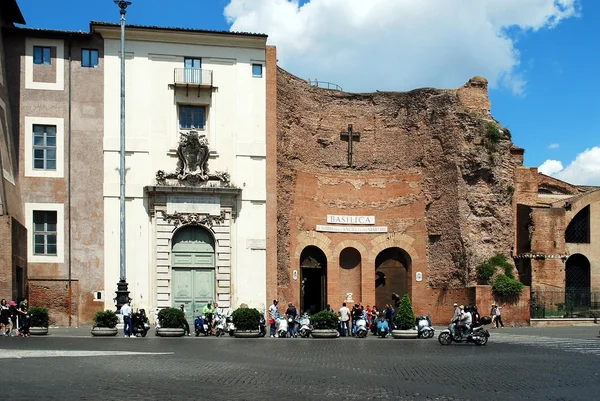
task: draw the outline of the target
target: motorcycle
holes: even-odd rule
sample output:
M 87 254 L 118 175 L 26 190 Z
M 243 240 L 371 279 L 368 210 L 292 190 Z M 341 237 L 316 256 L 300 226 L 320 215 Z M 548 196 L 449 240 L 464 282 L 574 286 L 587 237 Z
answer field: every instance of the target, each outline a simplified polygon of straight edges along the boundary
M 300 328 L 299 333 L 302 338 L 308 338 L 312 334 L 313 328 L 311 324 L 310 325 L 310 320 L 309 316 L 305 314 L 301 316 L 298 320 L 298 324 Z
M 357 338 L 365 338 L 367 335 L 368 331 L 367 324 L 366 320 L 361 318 L 356 320 L 355 330 L 355 334 Z
M 479 346 L 487 344 L 490 334 L 486 328 L 485 330 L 485 325 L 491 323 L 491 319 L 488 317 L 481 317 L 481 326 L 473 327 L 464 333 L 461 329 L 457 327 L 458 319 L 453 319 L 447 329 L 443 330 L 438 337 L 438 341 L 443 345 L 449 345 L 453 342 L 459 342 L 474 343 Z
M 225 316 L 215 314 L 215 316 L 213 320 L 214 330 L 215 336 L 218 337 L 225 334 L 226 330 L 226 320 Z
M 379 318 L 377 322 L 377 334 L 379 337 L 384 338 L 390 333 L 390 330 L 388 321 L 382 318 Z
M 150 328 L 150 324 L 145 312 L 145 309 L 140 309 L 138 312 L 132 313 L 131 319 L 132 331 L 133 335 L 137 337 L 138 336 L 145 337 Z
M 435 331 L 431 324 L 430 314 L 426 316 L 420 316 L 416 318 L 416 328 L 418 332 L 418 337 L 428 339 L 434 337 Z
M 277 331 L 279 338 L 283 338 L 287 337 L 288 333 L 288 321 L 286 316 L 278 316 L 277 318 L 278 328 L 277 326 Z
M 194 320 L 195 336 L 199 337 L 198 336 L 202 333 L 206 336 L 210 335 L 210 330 L 208 321 L 205 318 L 205 316 L 199 316 Z
M 232 318 L 231 316 L 227 316 L 226 319 L 226 329 L 230 336 L 234 336 L 235 328 L 235 324 L 234 326 Z

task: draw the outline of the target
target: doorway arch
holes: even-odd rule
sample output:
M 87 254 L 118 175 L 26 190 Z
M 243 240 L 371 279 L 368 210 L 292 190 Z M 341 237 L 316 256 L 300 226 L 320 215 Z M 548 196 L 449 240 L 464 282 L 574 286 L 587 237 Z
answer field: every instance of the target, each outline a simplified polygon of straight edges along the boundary
M 573 309 L 590 307 L 591 301 L 591 278 L 590 263 L 587 257 L 581 254 L 573 254 L 566 260 L 565 275 L 565 294 L 566 298 L 565 303 Z
M 376 306 L 381 309 L 387 304 L 392 304 L 392 295 L 395 293 L 401 297 L 408 292 L 409 288 L 408 281 L 409 277 L 408 273 L 412 262 L 410 255 L 403 249 L 395 247 L 385 249 L 378 254 L 375 261 L 375 292 Z
M 349 247 L 343 249 L 340 253 L 339 257 L 340 273 L 340 283 L 342 294 L 346 297 L 348 293 L 352 293 L 352 299 L 356 302 L 362 302 L 361 294 L 362 274 L 362 258 L 360 252 L 355 248 Z
M 326 291 L 327 275 L 327 259 L 325 254 L 320 248 L 311 245 L 304 248 L 300 257 L 301 286 L 300 290 L 301 310 L 308 311 L 313 314 L 324 309 L 327 303 L 326 299 L 327 289 Z
M 183 304 L 187 314 L 187 319 L 193 321 L 194 317 L 200 315 L 204 306 L 210 302 L 214 302 L 216 289 L 215 274 L 215 242 L 212 233 L 207 229 L 201 226 L 184 226 L 175 232 L 172 241 L 172 254 L 171 258 L 172 268 L 171 284 L 172 288 L 172 307 L 178 307 Z

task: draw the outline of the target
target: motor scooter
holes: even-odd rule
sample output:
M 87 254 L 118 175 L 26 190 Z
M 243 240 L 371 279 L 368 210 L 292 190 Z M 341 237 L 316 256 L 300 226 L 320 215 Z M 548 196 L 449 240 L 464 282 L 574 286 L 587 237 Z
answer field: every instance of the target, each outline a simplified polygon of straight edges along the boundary
M 389 324 L 387 320 L 383 318 L 379 318 L 377 321 L 377 335 L 382 338 L 385 338 L 390 332 Z
M 434 337 L 435 331 L 433 327 L 432 328 L 431 321 L 429 313 L 427 316 L 420 316 L 416 318 L 416 328 L 418 332 L 418 337 L 426 339 Z
M 464 332 L 457 326 L 458 322 L 458 318 L 452 320 L 447 329 L 443 330 L 438 337 L 438 341 L 443 345 L 449 345 L 453 342 L 459 342 L 474 343 L 479 346 L 487 344 L 490 334 L 484 326 L 491 323 L 491 318 L 485 316 L 480 319 L 481 325 L 476 327 L 472 327 L 468 331 Z
M 277 333 L 279 337 L 279 338 L 283 338 L 287 337 L 288 333 L 288 323 L 287 316 L 277 316 Z
M 231 316 L 227 316 L 226 319 L 226 329 L 230 336 L 234 336 L 235 330 L 236 330 Z
M 266 321 L 264 315 L 265 314 L 261 314 L 259 325 L 259 332 L 261 337 L 265 337 L 267 332 L 266 327 Z
M 214 332 L 216 337 L 218 337 L 225 334 L 226 330 L 226 320 L 225 316 L 221 315 L 215 314 L 213 321 Z
M 361 318 L 356 320 L 355 329 L 355 334 L 357 338 L 364 338 L 366 337 L 368 332 L 367 323 L 365 319 Z
M 194 320 L 195 336 L 199 336 L 201 333 L 205 335 L 206 336 L 210 335 L 210 330 L 209 325 L 207 321 L 204 316 L 199 316 Z
M 313 328 L 311 324 L 310 323 L 310 319 L 308 315 L 304 313 L 298 320 L 298 324 L 300 328 L 299 333 L 302 338 L 308 338 L 312 334 Z
M 137 337 L 138 336 L 145 337 L 150 328 L 150 324 L 145 312 L 145 309 L 138 309 L 140 310 L 132 314 L 131 319 L 132 331 L 133 335 Z

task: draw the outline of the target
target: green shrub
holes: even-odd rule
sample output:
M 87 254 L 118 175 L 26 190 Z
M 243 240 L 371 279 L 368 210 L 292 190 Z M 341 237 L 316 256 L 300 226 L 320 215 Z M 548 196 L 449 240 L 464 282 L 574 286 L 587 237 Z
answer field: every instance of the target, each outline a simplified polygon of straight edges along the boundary
M 508 186 L 507 189 L 507 191 L 511 196 L 514 195 L 515 191 L 515 187 L 513 186 Z
M 257 310 L 253 308 L 238 308 L 231 315 L 233 323 L 235 326 L 236 330 L 250 330 L 255 331 L 259 329 L 261 313 Z
M 113 328 L 118 324 L 118 318 L 115 312 L 111 310 L 107 310 L 103 311 L 98 311 L 94 317 L 94 323 L 95 321 L 94 327 Z
M 478 279 L 484 282 L 488 282 L 493 277 L 496 272 L 498 268 L 501 268 L 506 276 L 514 280 L 514 270 L 513 266 L 503 254 L 497 254 L 486 261 L 477 266 L 476 271 Z
M 338 326 L 338 317 L 335 313 L 328 311 L 324 310 L 315 314 L 311 318 L 311 322 L 315 329 L 336 330 Z
M 184 314 L 179 308 L 169 308 L 161 309 L 158 314 L 158 318 L 159 322 L 161 328 L 183 328 L 183 324 L 185 319 Z
M 415 325 L 415 318 L 413 310 L 410 299 L 408 294 L 404 294 L 399 306 L 398 310 L 396 314 L 395 323 L 397 327 L 401 330 L 407 330 L 414 329 Z
M 488 261 L 488 262 L 484 262 L 477 266 L 476 271 L 478 279 L 483 281 L 484 282 L 488 282 L 493 276 L 496 271 L 496 267 L 493 265 Z
M 33 307 L 29 309 L 30 321 L 30 327 L 43 327 L 47 328 L 49 325 L 49 317 L 47 309 L 40 307 Z
M 524 285 L 519 281 L 509 277 L 501 273 L 494 281 L 492 285 L 492 289 L 495 294 L 499 296 L 508 297 L 520 297 Z

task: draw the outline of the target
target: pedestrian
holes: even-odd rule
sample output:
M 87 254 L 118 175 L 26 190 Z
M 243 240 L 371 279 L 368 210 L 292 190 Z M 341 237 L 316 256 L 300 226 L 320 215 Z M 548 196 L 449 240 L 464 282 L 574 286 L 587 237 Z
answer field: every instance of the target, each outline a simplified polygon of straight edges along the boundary
M 268 320 L 270 327 L 270 337 L 273 338 L 276 336 L 276 321 L 278 313 L 277 307 L 278 303 L 278 300 L 273 300 L 272 304 L 269 308 L 269 322 Z
M 387 320 L 389 327 L 393 329 L 393 322 L 394 314 L 395 310 L 393 308 L 390 304 L 386 304 L 385 315 L 385 320 Z
M 30 337 L 29 328 L 30 321 L 30 317 L 28 311 L 28 301 L 26 297 L 19 305 L 18 310 L 20 325 L 19 331 L 18 335 L 22 335 L 24 337 Z
M 352 329 L 351 327 L 352 332 L 352 336 L 355 336 L 356 326 L 357 320 L 359 320 L 362 316 L 362 312 L 358 303 L 356 303 L 352 309 L 351 313 L 352 317 Z
M 122 314 L 123 318 L 124 325 L 123 328 L 124 333 L 124 337 L 132 338 L 133 336 L 133 330 L 131 317 L 132 315 L 131 301 L 129 299 L 121 308 L 120 313 Z
M 288 332 L 290 336 L 290 338 L 295 338 L 296 336 L 296 327 L 295 323 L 298 315 L 298 312 L 292 302 L 288 302 L 288 307 L 286 311 L 286 315 L 289 320 L 291 317 L 291 322 L 288 323 Z
M 476 305 L 475 305 L 471 307 L 472 323 L 472 327 L 477 327 L 481 326 L 480 319 L 480 315 L 478 311 L 478 309 Z
M 189 324 L 187 320 L 187 315 L 184 304 L 182 304 L 180 305 L 180 309 L 182 312 L 184 317 L 183 324 L 184 331 L 184 335 L 190 336 L 190 328 Z
M 491 307 L 490 315 L 492 320 L 492 328 L 496 327 L 496 316 L 497 308 L 495 303 L 493 303 Z
M 10 311 L 6 299 L 2 299 L 0 302 L 0 335 L 3 336 L 7 336 L 9 331 L 10 323 L 9 324 L 10 316 Z
M 334 309 L 329 305 L 331 304 L 327 304 L 326 307 L 326 309 L 325 310 L 331 313 L 335 313 Z
M 341 319 L 341 336 L 345 336 L 349 335 L 349 329 L 350 311 L 347 307 L 345 301 L 339 311 L 339 315 Z
M 17 305 L 14 301 L 10 301 L 8 305 L 9 305 L 10 318 L 11 324 L 10 336 L 13 337 L 18 334 L 18 324 L 17 326 L 18 318 L 18 310 Z
M 501 328 L 504 328 L 504 323 L 503 325 L 501 314 L 501 310 L 504 306 L 504 305 L 502 306 L 496 305 L 496 309 L 495 320 L 496 328 L 499 328 L 501 325 Z

